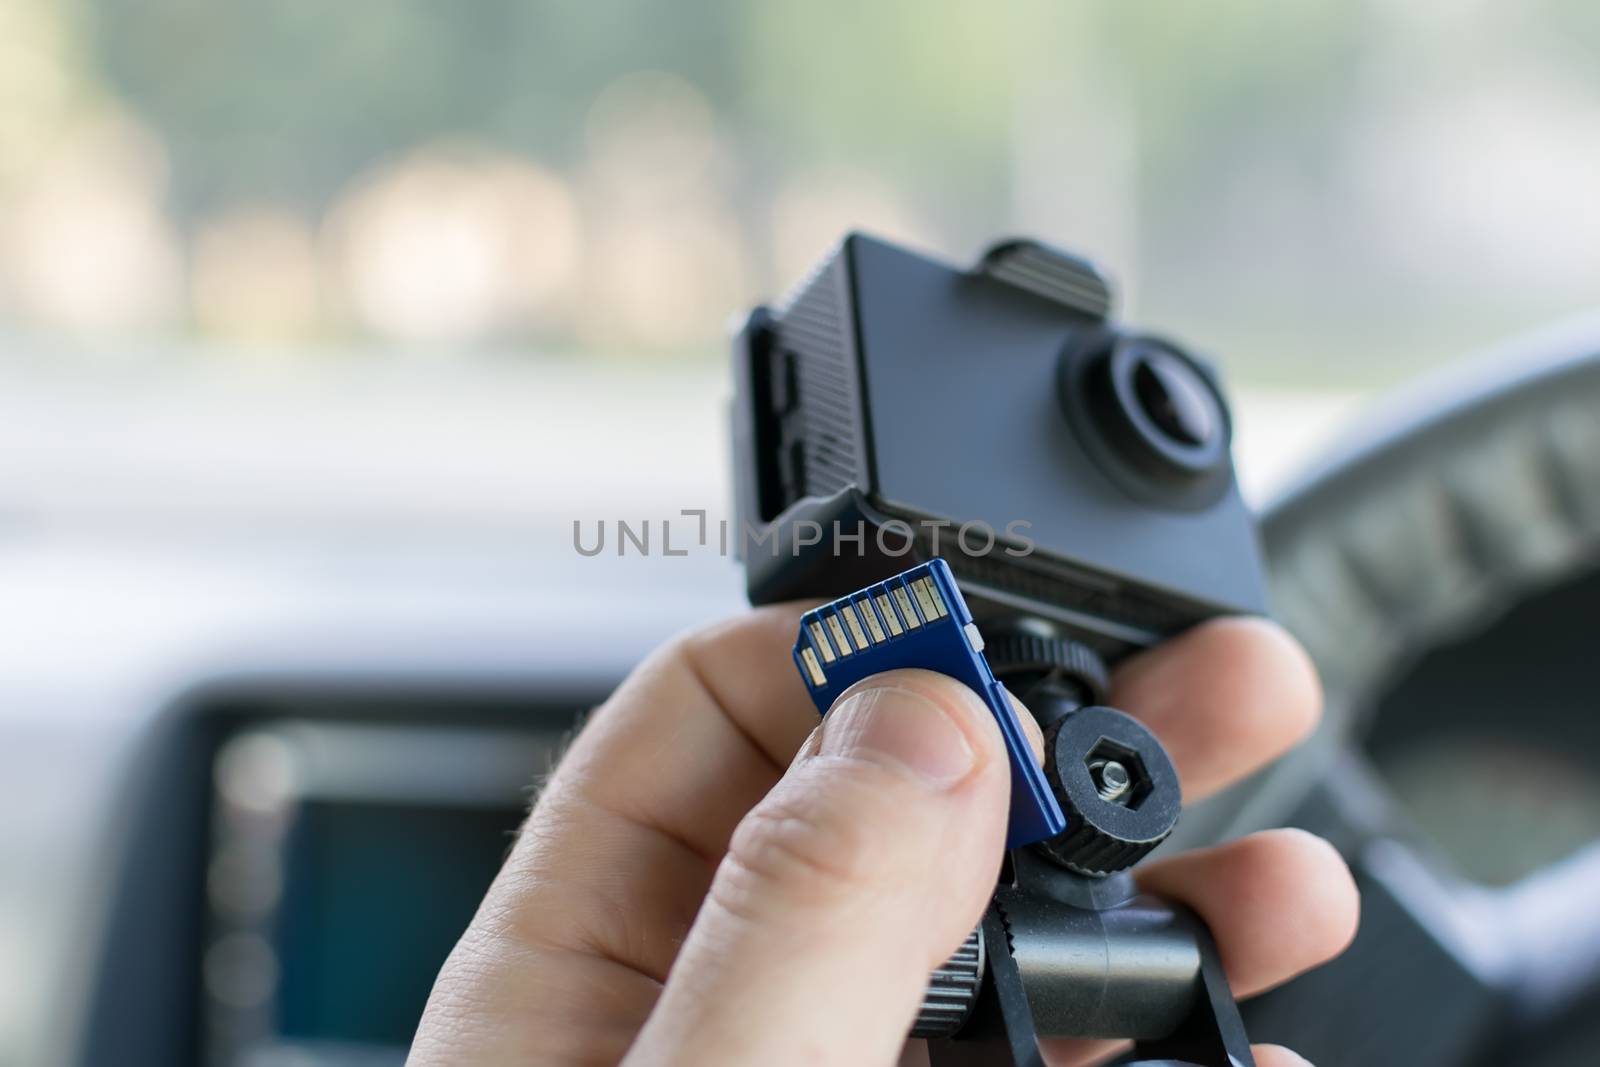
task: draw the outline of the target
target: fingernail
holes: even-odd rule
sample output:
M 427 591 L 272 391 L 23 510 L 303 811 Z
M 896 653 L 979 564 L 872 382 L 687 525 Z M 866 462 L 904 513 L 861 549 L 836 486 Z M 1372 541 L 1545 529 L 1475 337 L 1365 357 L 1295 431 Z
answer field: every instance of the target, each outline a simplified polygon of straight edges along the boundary
M 964 732 L 945 707 L 915 691 L 892 687 L 868 687 L 850 694 L 828 713 L 824 720 L 818 753 L 899 765 L 936 786 L 949 786 L 969 775 L 977 760 Z

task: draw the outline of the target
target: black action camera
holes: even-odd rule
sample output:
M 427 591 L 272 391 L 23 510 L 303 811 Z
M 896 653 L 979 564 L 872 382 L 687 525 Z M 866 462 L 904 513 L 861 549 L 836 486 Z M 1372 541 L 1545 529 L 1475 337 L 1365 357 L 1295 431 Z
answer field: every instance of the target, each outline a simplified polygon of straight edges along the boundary
M 947 560 L 975 613 L 1000 610 L 1047 618 L 1110 658 L 1156 642 L 1208 616 L 1264 611 L 1264 580 L 1252 522 L 1239 497 L 1229 454 L 1232 421 L 1211 366 L 1169 341 L 1125 330 L 1110 322 L 1111 293 L 1104 277 L 1086 261 L 1027 240 L 997 244 L 973 270 L 961 271 L 864 235 L 851 234 L 780 306 L 754 310 L 736 341 L 735 462 L 739 525 L 752 603 L 842 595 L 938 554 Z
M 1009 851 L 983 923 L 933 976 L 911 1034 L 928 1038 L 933 1067 L 995 1064 L 1043 1067 L 1040 1037 L 1130 1038 L 1139 1064 L 1250 1067 L 1250 1046 L 1207 928 L 1183 907 L 1139 895 L 1129 869 L 1165 839 L 1178 818 L 1182 792 L 1176 770 L 1156 737 L 1135 718 L 1107 705 L 1107 664 L 1216 615 L 1264 611 L 1264 576 L 1253 524 L 1239 496 L 1231 461 L 1231 418 L 1213 368 L 1176 344 L 1114 325 L 1108 283 L 1089 263 L 1028 240 L 997 244 L 971 271 L 958 270 L 863 235 L 850 235 L 779 307 L 755 309 L 736 339 L 734 431 L 739 542 L 752 602 L 848 596 L 937 556 L 945 560 L 973 616 L 972 645 L 1038 722 L 1045 743 L 1041 773 L 1064 816 L 1060 833 Z M 842 658 L 873 645 L 865 633 L 849 643 L 841 623 L 835 650 Z

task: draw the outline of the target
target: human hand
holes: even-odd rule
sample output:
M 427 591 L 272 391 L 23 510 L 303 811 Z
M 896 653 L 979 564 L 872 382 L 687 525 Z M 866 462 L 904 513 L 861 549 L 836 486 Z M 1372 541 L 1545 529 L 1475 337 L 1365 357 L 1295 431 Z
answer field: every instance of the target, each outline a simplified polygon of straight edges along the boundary
M 411 1066 L 530 1064 L 895 1064 L 930 973 L 976 925 L 995 885 L 1005 838 L 1009 774 L 999 732 L 987 708 L 959 682 L 926 671 L 891 671 L 855 686 L 821 723 L 788 657 L 803 606 L 783 604 L 676 640 L 646 661 L 590 719 L 547 785 L 483 904 L 439 975 L 411 1052 Z M 1182 775 L 1186 800 L 1198 799 L 1246 775 L 1306 735 L 1320 712 L 1320 691 L 1305 653 L 1277 626 L 1257 619 L 1214 620 L 1123 664 L 1114 675 L 1112 703 L 1144 721 L 1163 741 Z M 1141 888 L 1189 905 L 1210 925 L 1236 996 L 1249 996 L 1338 954 L 1354 934 L 1358 897 L 1344 864 L 1328 844 L 1297 830 L 1278 830 L 1150 863 L 1137 870 Z M 1053 1065 L 1088 1063 L 1116 1047 L 1109 1043 L 1057 1041 L 1046 1050 Z M 1260 1067 L 1304 1063 L 1284 1048 L 1256 1046 Z

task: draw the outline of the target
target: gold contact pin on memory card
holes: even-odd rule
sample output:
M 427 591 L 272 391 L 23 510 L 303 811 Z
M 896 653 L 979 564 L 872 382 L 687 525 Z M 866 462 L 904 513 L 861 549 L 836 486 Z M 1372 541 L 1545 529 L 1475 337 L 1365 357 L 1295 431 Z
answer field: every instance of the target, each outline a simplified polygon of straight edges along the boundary
M 841 655 L 851 655 L 852 647 L 837 616 L 830 614 L 827 618 L 830 632 L 835 639 L 835 645 Z
M 893 591 L 895 601 L 901 610 L 901 614 L 907 627 L 915 629 L 923 624 L 905 588 L 901 586 L 894 586 Z
M 851 604 L 845 602 L 840 609 L 840 613 L 844 618 L 852 638 L 858 650 L 864 651 L 870 646 L 855 607 Z
M 924 577 L 916 580 L 912 583 L 913 592 L 925 618 L 930 621 L 938 619 L 940 614 L 934 605 L 934 601 L 929 590 L 930 582 L 928 578 Z
M 809 678 L 814 686 L 822 686 L 826 684 L 826 676 L 822 670 L 812 649 L 805 648 L 801 650 L 801 658 L 806 668 Z
M 886 637 L 878 618 L 877 613 L 873 608 L 870 601 L 864 599 L 856 606 L 860 615 L 865 621 L 869 637 L 873 643 L 880 643 L 885 641 Z
M 836 657 L 819 622 L 813 621 L 808 624 L 808 629 L 811 635 L 812 642 L 825 663 L 832 663 Z
M 888 628 L 890 635 L 899 637 L 904 631 L 897 614 L 887 594 L 876 594 L 874 599 L 879 608 L 879 612 Z

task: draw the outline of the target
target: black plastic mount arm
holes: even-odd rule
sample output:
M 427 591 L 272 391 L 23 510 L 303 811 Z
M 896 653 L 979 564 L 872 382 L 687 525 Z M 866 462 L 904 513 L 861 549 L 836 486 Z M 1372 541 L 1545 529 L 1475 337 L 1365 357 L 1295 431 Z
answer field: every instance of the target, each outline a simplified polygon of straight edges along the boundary
M 988 963 L 974 1008 L 957 1037 L 929 1041 L 930 1067 L 1048 1067 L 1038 1043 L 1041 1038 L 1134 1038 L 1131 1063 L 1152 1067 L 1255 1067 L 1247 1036 L 1212 939 L 1204 924 L 1185 909 L 1158 899 L 1136 895 L 1128 872 L 1096 880 L 1060 870 L 1021 849 L 1011 855 L 1017 883 L 999 890 L 982 923 Z

